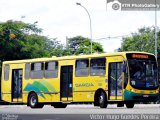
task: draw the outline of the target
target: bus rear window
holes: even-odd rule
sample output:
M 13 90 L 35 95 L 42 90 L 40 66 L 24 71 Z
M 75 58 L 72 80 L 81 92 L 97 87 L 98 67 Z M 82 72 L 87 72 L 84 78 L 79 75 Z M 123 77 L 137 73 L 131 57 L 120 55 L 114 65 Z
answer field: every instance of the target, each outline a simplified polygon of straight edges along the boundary
M 10 69 L 8 64 L 7 63 L 4 67 L 4 80 L 8 80 L 9 78 L 9 73 Z

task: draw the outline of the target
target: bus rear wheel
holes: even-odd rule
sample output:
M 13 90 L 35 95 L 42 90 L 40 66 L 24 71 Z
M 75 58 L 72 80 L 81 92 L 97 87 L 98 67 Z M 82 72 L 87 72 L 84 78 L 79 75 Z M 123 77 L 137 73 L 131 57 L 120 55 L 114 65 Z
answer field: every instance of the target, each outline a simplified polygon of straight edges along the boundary
M 107 103 L 107 97 L 105 93 L 103 92 L 101 92 L 99 98 L 99 104 L 100 108 L 106 108 L 108 104 Z
M 134 106 L 134 102 L 126 102 L 126 107 L 129 108 L 133 108 Z
M 45 105 L 43 104 L 38 103 L 38 98 L 36 94 L 37 93 L 31 93 L 29 96 L 28 103 L 31 108 L 41 108 Z

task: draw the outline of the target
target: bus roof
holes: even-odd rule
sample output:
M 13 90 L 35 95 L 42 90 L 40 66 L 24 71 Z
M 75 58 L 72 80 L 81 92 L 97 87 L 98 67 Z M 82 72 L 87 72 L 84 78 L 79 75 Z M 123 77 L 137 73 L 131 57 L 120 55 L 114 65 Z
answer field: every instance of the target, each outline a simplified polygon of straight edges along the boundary
M 77 59 L 90 58 L 98 57 L 113 56 L 120 55 L 124 56 L 128 53 L 137 53 L 146 54 L 155 55 L 150 53 L 145 52 L 131 51 L 128 52 L 120 52 L 108 53 L 104 53 L 98 54 L 98 53 L 90 55 L 76 55 L 68 56 L 56 57 L 56 56 L 45 58 L 39 58 L 31 59 L 17 60 L 8 61 L 4 61 L 3 64 L 7 64 L 20 63 L 37 62 L 43 61 L 47 61 L 62 60 L 66 60 L 75 59 L 79 58 Z

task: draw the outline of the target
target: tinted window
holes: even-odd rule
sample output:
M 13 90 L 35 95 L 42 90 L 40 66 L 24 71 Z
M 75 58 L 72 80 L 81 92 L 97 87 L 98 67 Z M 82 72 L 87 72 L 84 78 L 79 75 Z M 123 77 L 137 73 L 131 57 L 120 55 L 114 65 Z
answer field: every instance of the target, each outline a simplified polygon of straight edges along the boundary
M 92 76 L 105 75 L 106 69 L 106 59 L 104 58 L 93 58 L 95 59 L 91 59 L 91 64 L 90 73 Z
M 43 78 L 43 63 L 32 63 L 31 66 L 31 78 L 34 79 L 38 79 Z
M 27 63 L 25 65 L 25 79 L 29 79 L 30 77 L 30 65 L 31 64 Z
M 154 89 L 158 87 L 157 71 L 157 66 L 156 61 L 147 60 L 143 60 L 129 59 L 128 61 L 129 65 L 129 69 L 130 75 L 131 84 L 134 88 L 141 89 Z
M 122 94 L 122 77 L 123 63 L 110 63 L 109 66 L 109 84 L 110 82 L 109 88 L 109 92 L 110 96 L 121 96 Z
M 9 73 L 10 69 L 8 64 L 7 63 L 4 67 L 4 80 L 8 80 L 9 78 Z
M 76 60 L 76 76 L 88 76 L 89 74 L 89 60 L 87 59 L 82 59 L 80 60 Z
M 58 77 L 58 62 L 54 62 L 56 61 L 52 62 L 46 62 L 45 65 L 45 78 L 54 78 Z

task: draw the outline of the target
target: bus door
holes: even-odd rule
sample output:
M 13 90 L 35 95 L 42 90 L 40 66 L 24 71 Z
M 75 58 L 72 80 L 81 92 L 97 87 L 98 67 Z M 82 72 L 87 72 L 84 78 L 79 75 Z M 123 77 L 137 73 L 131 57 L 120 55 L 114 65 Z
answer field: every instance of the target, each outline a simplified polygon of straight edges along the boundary
M 21 69 L 12 69 L 12 93 L 11 91 L 12 95 L 12 101 L 15 102 L 21 102 L 22 100 L 22 75 L 23 77 L 22 73 L 23 75 L 23 70 Z
M 63 102 L 68 101 L 72 101 L 72 88 L 73 84 L 72 86 L 73 82 L 73 66 L 71 65 L 67 65 L 69 66 L 61 66 L 60 82 L 60 97 L 61 101 L 65 101 Z
M 120 59 L 116 59 L 119 57 L 115 58 L 116 62 L 109 62 L 108 67 L 109 65 L 108 72 L 109 76 L 108 79 L 109 77 L 108 82 L 108 99 L 111 100 L 122 100 L 123 98 L 123 82 L 122 84 L 123 80 L 121 79 L 125 78 L 123 76 L 123 64 L 122 59 L 124 58 L 120 57 L 118 58 Z

